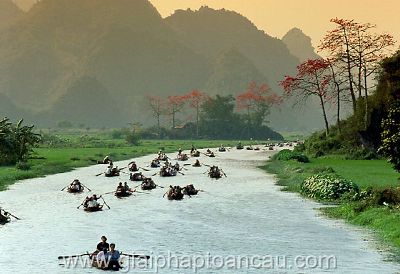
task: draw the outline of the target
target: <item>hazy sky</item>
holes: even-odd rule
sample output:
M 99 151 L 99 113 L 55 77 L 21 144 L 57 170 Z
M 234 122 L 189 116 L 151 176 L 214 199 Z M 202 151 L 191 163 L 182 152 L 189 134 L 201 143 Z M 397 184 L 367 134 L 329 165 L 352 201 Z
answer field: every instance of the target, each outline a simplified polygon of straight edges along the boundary
M 348 19 L 354 19 L 360 22 L 370 22 L 378 25 L 380 31 L 385 31 L 391 33 L 399 43 L 400 39 L 400 0 L 150 0 L 164 17 L 169 16 L 175 9 L 197 9 L 203 5 L 219 9 L 223 8 L 236 11 L 247 17 L 261 29 L 272 36 L 280 38 L 290 29 L 294 27 L 299 27 L 308 35 L 313 39 L 314 45 L 317 45 L 325 32 L 333 26 L 329 21 L 332 18 L 336 17 Z M 13 0 L 25 8 L 28 8 L 30 4 L 37 0 Z
M 350 19 L 354 19 L 360 22 L 370 22 L 378 25 L 379 31 L 385 31 L 391 33 L 397 41 L 400 41 L 400 0 L 150 0 L 164 17 L 170 15 L 175 9 L 198 9 L 201 5 L 206 5 L 213 8 L 223 8 L 236 11 L 247 17 L 261 29 L 272 36 L 280 38 L 290 29 L 294 27 L 299 27 L 308 35 L 313 39 L 314 46 L 318 44 L 325 32 L 333 26 L 328 20 L 335 17 Z

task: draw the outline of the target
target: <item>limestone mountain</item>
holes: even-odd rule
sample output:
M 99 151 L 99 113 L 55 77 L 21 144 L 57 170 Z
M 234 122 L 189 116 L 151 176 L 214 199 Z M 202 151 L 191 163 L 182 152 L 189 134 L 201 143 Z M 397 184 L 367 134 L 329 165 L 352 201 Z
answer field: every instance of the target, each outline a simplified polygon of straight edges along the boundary
M 0 0 L 0 30 L 4 28 L 8 27 L 21 17 L 23 15 L 23 11 L 11 0 Z
M 314 48 L 310 37 L 303 33 L 303 31 L 298 28 L 293 28 L 286 33 L 283 37 L 282 40 L 286 45 L 291 53 L 295 56 L 302 62 L 303 62 L 309 59 L 316 59 L 321 57 L 316 53 Z
M 257 28 L 253 23 L 243 16 L 233 11 L 221 10 L 215 10 L 208 7 L 202 7 L 198 11 L 186 10 L 179 10 L 165 20 L 178 32 L 179 38 L 195 50 L 213 61 L 222 52 L 228 50 L 233 47 L 254 64 L 258 70 L 262 72 L 270 81 L 270 85 L 275 86 L 277 82 L 285 75 L 293 71 L 299 61 L 289 52 L 284 43 L 280 40 L 272 37 Z
M 216 94 L 236 94 L 243 91 L 250 81 L 267 82 L 275 91 L 279 91 L 277 83 L 284 75 L 292 74 L 299 60 L 292 55 L 281 40 L 271 37 L 258 29 L 247 19 L 238 13 L 204 7 L 197 11 L 179 11 L 164 20 L 151 3 L 147 0 L 41 0 L 27 12 L 21 12 L 21 16 L 9 26 L 0 31 L 0 93 L 10 99 L 17 109 L 25 109 L 32 117 L 52 126 L 61 119 L 89 125 L 123 125 L 134 120 L 148 123 L 144 96 L 150 94 L 165 96 L 186 93 L 194 88 Z M 116 118 L 96 115 L 105 109 Z M 279 115 L 274 124 L 287 123 Z

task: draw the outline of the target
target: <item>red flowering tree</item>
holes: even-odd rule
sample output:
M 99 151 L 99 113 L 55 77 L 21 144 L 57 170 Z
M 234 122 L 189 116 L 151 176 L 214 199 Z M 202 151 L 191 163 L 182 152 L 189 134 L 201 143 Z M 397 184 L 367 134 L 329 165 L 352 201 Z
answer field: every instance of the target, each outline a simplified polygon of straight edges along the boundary
M 196 120 L 196 137 L 199 137 L 199 119 L 200 109 L 201 105 L 210 97 L 207 94 L 196 89 L 185 95 L 184 96 L 184 100 L 188 102 L 190 107 L 195 110 Z
M 168 110 L 168 114 L 171 115 L 172 121 L 172 127 L 175 128 L 176 124 L 176 114 L 183 110 L 184 103 L 185 105 L 186 96 L 169 96 L 167 102 Z
M 314 96 L 318 97 L 320 102 L 326 130 L 327 136 L 329 132 L 329 126 L 325 106 L 329 88 L 332 78 L 329 72 L 329 63 L 323 59 L 312 59 L 304 62 L 297 67 L 297 75 L 293 77 L 288 76 L 279 84 L 283 87 L 286 96 L 297 96 L 300 102 L 306 100 L 310 97 Z
M 165 106 L 166 104 L 163 98 L 156 96 L 147 95 L 146 98 L 147 101 L 151 111 L 153 115 L 157 120 L 158 137 L 160 138 L 161 136 L 161 128 L 160 121 L 161 117 L 165 112 Z
M 265 119 L 269 113 L 272 105 L 281 103 L 282 98 L 275 93 L 271 92 L 271 91 L 267 84 L 261 84 L 259 87 L 256 82 L 251 82 L 248 86 L 247 90 L 236 97 L 237 106 L 240 111 L 245 111 L 247 115 L 248 132 L 250 132 L 250 128 L 252 124 L 260 126 L 265 122 Z

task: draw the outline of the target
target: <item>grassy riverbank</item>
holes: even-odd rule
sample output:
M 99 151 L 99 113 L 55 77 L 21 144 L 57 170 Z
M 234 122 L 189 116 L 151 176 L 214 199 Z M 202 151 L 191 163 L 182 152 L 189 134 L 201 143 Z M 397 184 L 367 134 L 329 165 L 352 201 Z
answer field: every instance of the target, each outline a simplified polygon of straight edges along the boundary
M 123 140 L 117 139 L 113 140 L 111 139 L 99 138 L 107 144 L 105 145 L 100 145 L 90 142 L 80 143 L 78 148 L 77 143 L 73 142 L 69 145 L 65 147 L 54 147 L 56 148 L 43 147 L 37 148 L 28 163 L 31 169 L 25 171 L 13 167 L 0 167 L 0 191 L 6 190 L 8 186 L 20 180 L 39 177 L 52 174 L 70 171 L 75 168 L 87 166 L 95 164 L 97 160 L 101 160 L 105 155 L 109 155 L 115 161 L 129 159 L 150 154 L 155 154 L 161 149 L 168 153 L 176 151 L 180 148 L 184 149 L 190 149 L 193 143 L 196 148 L 217 147 L 222 143 L 226 146 L 236 146 L 236 141 L 216 141 L 200 140 L 196 141 L 186 140 L 144 140 L 137 146 L 129 146 Z
M 294 160 L 287 161 L 283 161 L 275 159 L 270 160 L 263 168 L 268 172 L 276 174 L 278 179 L 278 184 L 284 187 L 284 190 L 301 193 L 301 183 L 307 178 L 313 175 L 326 172 L 335 174 L 352 181 L 358 185 L 361 190 L 372 189 L 372 191 L 391 187 L 396 187 L 400 184 L 399 176 L 385 160 L 347 160 L 339 156 L 328 156 L 321 158 L 310 158 L 310 163 L 301 163 Z M 335 207 L 328 207 L 321 210 L 330 217 L 344 219 L 352 224 L 366 227 L 373 230 L 384 243 L 394 247 L 397 256 L 400 252 L 400 209 L 393 207 L 383 206 L 366 203 L 365 200 L 343 200 L 334 201 L 339 204 Z

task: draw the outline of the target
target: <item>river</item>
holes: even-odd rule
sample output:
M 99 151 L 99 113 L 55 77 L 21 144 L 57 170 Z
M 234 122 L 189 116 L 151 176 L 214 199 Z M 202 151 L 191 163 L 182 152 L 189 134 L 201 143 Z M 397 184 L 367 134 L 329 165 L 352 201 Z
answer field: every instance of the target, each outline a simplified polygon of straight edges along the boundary
M 116 242 L 118 250 L 128 253 L 148 254 L 153 256 L 144 269 L 143 260 L 135 267 L 131 261 L 129 270 L 134 273 L 195 273 L 245 273 L 395 273 L 400 271 L 400 266 L 387 260 L 388 254 L 375 250 L 372 236 L 364 230 L 321 216 L 317 209 L 320 205 L 292 193 L 282 192 L 274 183 L 274 177 L 257 168 L 273 153 L 268 151 L 238 151 L 234 149 L 225 153 L 218 153 L 216 158 L 200 157 L 200 161 L 222 167 L 228 177 L 213 181 L 205 175 L 206 167 L 196 168 L 188 166 L 183 175 L 170 178 L 154 177 L 155 182 L 161 186 L 193 184 L 204 191 L 197 196 L 179 201 L 171 201 L 162 198 L 166 189 L 157 188 L 148 194 L 138 194 L 134 197 L 118 199 L 112 195 L 104 196 L 111 209 L 89 214 L 77 209 L 86 194 L 73 195 L 59 190 L 77 177 L 95 193 L 100 194 L 114 190 L 119 180 L 127 180 L 128 175 L 124 174 L 120 177 L 109 178 L 93 176 L 105 170 L 105 166 L 100 165 L 77 169 L 71 172 L 18 182 L 0 194 L 0 205 L 21 218 L 0 228 L 0 273 L 102 273 L 102 271 L 82 266 L 83 261 L 74 266 L 66 266 L 71 262 L 57 260 L 57 256 L 79 254 L 94 250 L 101 236 L 106 235 L 110 242 Z M 146 156 L 134 160 L 143 167 L 149 163 L 153 156 Z M 118 162 L 119 167 L 126 166 L 129 161 Z M 188 268 L 190 263 L 197 264 L 197 269 Z M 144 174 L 153 174 L 157 170 L 152 170 Z

